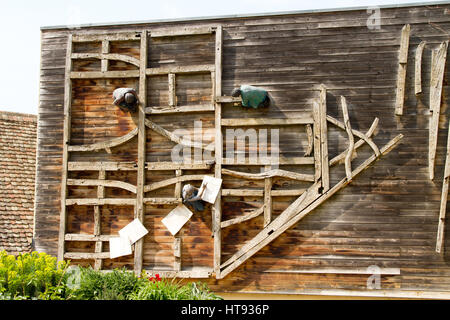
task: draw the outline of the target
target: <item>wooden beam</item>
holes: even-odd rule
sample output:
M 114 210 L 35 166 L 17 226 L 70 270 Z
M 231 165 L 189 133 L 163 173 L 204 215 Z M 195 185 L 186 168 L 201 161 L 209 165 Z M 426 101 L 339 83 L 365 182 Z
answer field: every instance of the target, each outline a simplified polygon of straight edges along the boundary
M 402 115 L 403 113 L 404 102 L 405 90 L 406 77 L 407 63 L 409 43 L 410 29 L 410 25 L 408 24 L 402 28 L 400 44 L 398 69 L 397 80 L 396 98 L 395 107 L 395 115 Z
M 87 145 L 72 145 L 68 146 L 68 151 L 72 152 L 81 151 L 81 152 L 86 151 L 92 151 L 111 148 L 125 143 L 132 139 L 132 138 L 138 134 L 138 128 L 136 127 L 128 133 L 120 137 L 115 138 L 105 141 Z
M 307 124 L 306 127 L 306 132 L 308 141 L 308 145 L 307 149 L 304 154 L 304 157 L 310 156 L 313 150 L 313 142 L 314 138 L 313 131 L 311 125 L 312 124 Z
M 66 50 L 65 68 L 64 91 L 64 113 L 63 136 L 62 164 L 61 187 L 61 203 L 59 223 L 58 256 L 58 261 L 62 261 L 64 259 L 65 245 L 66 219 L 67 214 L 66 210 L 67 182 L 66 184 L 68 173 L 67 166 L 69 158 L 68 147 L 70 142 L 71 124 L 71 112 L 72 90 L 70 75 L 72 68 L 72 62 L 71 58 L 72 50 L 72 36 L 70 33 L 68 36 Z
M 146 164 L 147 170 L 202 170 L 208 170 L 214 165 L 215 161 L 213 160 L 207 160 L 199 163 L 186 163 L 164 162 L 147 162 Z
M 203 174 L 199 175 L 183 175 L 157 182 L 147 185 L 144 186 L 144 193 L 156 190 L 170 185 L 175 184 L 186 181 L 200 180 L 200 181 L 204 179 L 202 178 L 206 175 Z
M 65 235 L 65 240 L 68 241 L 110 241 L 108 240 L 112 237 L 116 237 L 117 236 L 109 235 L 103 235 L 83 234 L 75 234 L 69 233 Z
M 288 158 L 280 156 L 278 159 L 278 164 L 281 165 L 310 165 L 315 163 L 314 161 L 314 157 L 290 157 Z M 273 159 L 269 158 L 258 158 L 256 162 L 252 162 L 248 161 L 251 159 L 247 158 L 246 158 L 244 162 L 238 162 L 237 160 L 230 163 L 229 162 L 228 158 L 224 158 L 222 164 L 223 165 L 246 165 L 244 166 L 256 165 L 260 166 L 261 165 L 272 165 L 273 163 Z
M 176 278 L 185 279 L 192 278 L 196 279 L 205 278 L 209 278 L 211 275 L 213 270 L 209 268 L 194 267 L 189 269 L 187 267 L 184 271 L 162 270 L 154 269 L 156 270 L 150 270 L 146 269 L 145 272 L 148 277 L 154 276 L 158 273 L 161 278 Z
M 319 110 L 320 132 L 320 150 L 321 154 L 320 158 L 321 162 L 321 168 L 322 172 L 321 176 L 322 182 L 322 191 L 325 192 L 329 189 L 330 182 L 329 181 L 329 170 L 328 163 L 329 165 L 328 156 L 328 148 L 327 125 L 327 114 L 326 93 L 326 89 L 324 85 L 321 85 L 321 89 L 319 99 Z
M 443 81 L 445 69 L 446 56 L 447 56 L 448 41 L 446 41 L 441 43 L 438 50 L 435 55 L 433 61 L 431 68 L 430 89 L 430 108 L 432 113 L 429 126 L 429 152 L 428 156 L 429 172 L 429 177 L 432 181 L 434 178 L 434 171 L 439 125 L 439 120 L 441 104 Z
M 72 198 L 70 199 L 66 199 L 66 205 L 120 205 L 129 205 L 134 206 L 136 201 L 134 198 L 106 198 L 102 199 L 94 198 Z
M 94 205 L 94 236 L 100 237 L 101 233 L 101 217 L 100 206 L 96 205 L 95 207 Z M 105 197 L 105 192 L 104 187 L 103 185 L 99 185 L 97 191 L 97 197 L 101 199 Z M 95 246 L 95 253 L 101 253 L 103 249 L 103 245 L 102 241 L 96 241 Z M 102 260 L 100 259 L 96 259 L 94 263 L 94 270 L 98 270 L 102 269 Z M 106 177 L 106 173 L 103 169 L 99 173 L 99 178 L 98 176 L 99 181 L 105 181 Z
M 174 205 L 182 203 L 183 199 L 181 198 L 144 198 L 143 201 L 143 203 L 151 205 Z
M 247 196 L 254 197 L 263 197 L 264 195 L 264 190 L 252 189 L 222 189 L 222 196 L 228 196 L 243 197 Z M 271 190 L 271 196 L 274 197 L 280 197 L 299 196 L 304 193 L 307 189 L 284 189 L 280 190 Z
M 167 66 L 156 68 L 147 68 L 146 70 L 146 74 L 150 76 L 159 75 L 166 75 L 171 73 L 175 74 L 198 73 L 207 73 L 215 71 L 215 66 L 213 65 L 208 65 L 203 65 L 180 66 Z
M 132 171 L 137 170 L 137 164 L 134 162 L 68 162 L 68 171 L 99 171 L 103 170 L 108 171 L 118 171 L 122 170 L 127 171 Z
M 314 121 L 313 128 L 313 147 L 314 157 L 313 157 L 315 181 L 316 183 L 321 182 L 322 172 L 321 166 L 322 166 L 321 158 L 320 127 L 321 122 L 320 121 L 319 108 L 319 103 L 315 101 L 313 103 L 313 117 Z
M 138 67 L 139 67 L 140 61 L 137 59 L 131 56 L 113 53 L 73 53 L 71 56 L 72 59 L 92 59 L 109 60 L 113 60 L 120 61 L 134 65 Z M 105 68 L 102 68 L 101 72 L 107 72 L 107 70 L 102 70 Z M 108 49 L 102 47 L 102 51 Z M 107 41 L 103 41 L 103 43 L 110 43 Z
M 343 113 L 344 125 L 348 136 L 349 144 L 349 145 L 347 149 L 347 153 L 345 157 L 345 170 L 347 179 L 350 180 L 352 179 L 352 169 L 351 165 L 352 157 L 354 150 L 354 138 L 349 118 L 347 105 L 346 100 L 344 96 L 340 97 L 342 112 Z
M 137 188 L 134 217 L 144 224 L 144 214 L 145 210 L 144 197 L 145 175 L 146 145 L 146 142 L 145 105 L 147 105 L 147 86 L 146 75 L 148 55 L 147 53 L 148 43 L 148 36 L 147 31 L 143 31 L 141 35 L 140 50 L 139 88 L 138 123 L 138 155 Z M 135 246 L 134 255 L 134 271 L 136 275 L 140 275 L 142 271 L 144 238 L 140 238 L 134 245 Z
M 221 120 L 221 125 L 229 127 L 238 126 L 269 126 L 276 125 L 274 126 L 296 125 L 311 124 L 313 123 L 313 119 L 310 114 L 309 114 L 304 117 L 296 118 L 282 118 L 278 119 L 268 118 L 234 118 L 230 119 L 230 118 Z
M 221 251 L 221 221 L 222 217 L 221 190 L 220 190 L 212 209 L 212 230 L 214 249 L 213 268 L 216 278 L 220 277 Z M 221 179 L 222 170 L 223 150 L 222 123 L 222 111 L 221 104 L 216 102 L 215 107 L 215 178 Z M 218 26 L 215 31 L 215 63 L 214 67 L 215 77 L 215 83 L 213 86 L 215 89 L 213 101 L 216 101 L 216 98 L 222 95 L 222 57 L 223 35 L 222 26 Z
M 266 227 L 271 222 L 272 218 L 272 197 L 271 193 L 272 185 L 272 177 L 267 177 L 265 178 L 264 197 L 264 222 L 263 226 Z M 271 170 L 271 166 L 269 165 L 265 167 L 266 172 L 270 172 Z M 313 181 L 312 179 L 313 182 L 314 178 L 312 175 Z
M 145 110 L 146 114 L 167 114 L 182 113 L 207 112 L 211 112 L 215 110 L 215 109 L 214 105 L 191 105 L 193 106 L 187 105 L 189 106 L 157 107 L 156 106 L 150 107 L 146 107 Z
M 436 252 L 441 253 L 443 248 L 444 242 L 445 225 L 446 213 L 446 208 L 449 189 L 450 177 L 450 122 L 449 124 L 447 142 L 446 156 L 442 189 L 440 207 L 438 229 L 437 233 L 436 248 Z
M 245 221 L 252 219 L 260 215 L 264 212 L 265 212 L 265 205 L 266 207 L 265 203 L 263 206 L 257 209 L 252 211 L 251 213 L 221 222 L 221 228 L 225 228 L 232 225 L 244 222 Z
M 214 30 L 214 28 L 212 27 L 186 27 L 182 28 L 169 29 L 151 30 L 149 35 L 153 38 L 158 37 L 166 37 L 187 36 L 197 35 L 212 34 Z
M 424 48 L 426 44 L 426 41 L 421 41 L 416 50 L 415 55 L 415 95 L 419 95 L 422 91 L 422 80 L 421 82 L 422 77 L 421 72 L 422 74 L 422 67 L 421 69 L 422 63 L 422 57 Z
M 70 73 L 70 78 L 73 79 L 99 79 L 122 78 L 139 78 L 139 70 L 125 70 L 121 71 L 108 71 L 104 72 L 98 71 L 73 72 Z
M 220 272 L 220 278 L 224 277 L 234 270 L 263 247 L 275 239 L 281 234 L 294 225 L 305 216 L 311 212 L 337 192 L 350 183 L 352 181 L 344 178 L 326 192 L 312 199 L 312 201 L 308 201 L 307 193 L 314 195 L 314 188 L 317 188 L 317 183 L 309 189 L 311 191 L 304 194 L 295 201 L 268 226 L 261 231 L 256 237 L 241 247 L 242 248 L 221 266 L 226 268 Z M 352 172 L 353 177 L 361 172 L 380 157 L 374 154 L 365 161 Z M 404 135 L 400 134 L 393 139 L 380 150 L 382 155 L 384 155 L 394 148 Z M 284 216 L 291 217 L 287 220 L 281 218 Z M 283 214 L 287 212 L 289 214 Z
M 77 260 L 79 259 L 88 260 L 95 259 L 93 260 L 102 259 L 108 259 L 110 258 L 110 254 L 109 252 L 95 253 L 75 252 L 67 252 L 64 254 L 64 258 L 69 259 Z
M 73 35 L 73 42 L 99 42 L 104 40 L 111 41 L 121 41 L 136 40 L 140 40 L 140 33 L 134 32 L 121 32 L 123 33 L 105 34 L 87 34 Z
M 174 245 L 173 243 L 174 249 L 174 271 L 180 271 L 181 269 L 181 247 L 182 249 L 181 242 L 182 240 L 180 235 L 177 234 L 174 238 Z
M 215 98 L 215 102 L 218 103 L 241 103 L 242 101 L 241 97 L 225 96 L 218 96 Z
M 260 173 L 254 173 L 240 172 L 232 170 L 226 169 L 222 169 L 222 174 L 228 175 L 240 178 L 252 180 L 263 180 L 268 178 L 277 177 L 282 177 L 288 179 L 296 180 L 301 181 L 314 181 L 314 175 L 310 174 L 303 174 L 295 172 L 278 169 L 274 169 L 270 170 Z
M 135 193 L 137 192 L 136 186 L 133 185 L 125 182 L 113 180 L 93 179 L 67 179 L 67 183 L 68 185 L 79 186 L 93 186 L 104 187 L 110 187 L 119 188 Z

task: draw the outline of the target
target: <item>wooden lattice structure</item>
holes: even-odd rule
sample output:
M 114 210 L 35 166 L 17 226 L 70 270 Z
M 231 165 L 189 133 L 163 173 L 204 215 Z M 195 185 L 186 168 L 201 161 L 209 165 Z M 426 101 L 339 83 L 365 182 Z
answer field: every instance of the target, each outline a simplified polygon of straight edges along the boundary
M 123 266 L 136 272 L 159 273 L 161 277 L 202 278 L 217 292 L 313 294 L 412 297 L 449 297 L 446 222 L 446 204 L 449 183 L 448 134 L 448 35 L 442 32 L 448 27 L 448 3 L 434 5 L 381 8 L 381 29 L 368 28 L 368 12 L 362 9 L 159 22 L 43 29 L 41 95 L 38 135 L 36 215 L 36 247 L 73 263 L 108 270 Z M 188 183 L 198 187 L 205 176 L 222 178 L 222 187 L 214 204 L 205 204 L 205 211 L 195 213 L 174 237 L 160 221 L 182 202 L 182 187 Z M 136 217 L 150 233 L 133 245 L 133 254 L 110 260 L 109 239 Z M 268 109 L 244 108 L 230 92 L 243 83 L 266 89 L 272 103 Z M 138 112 L 127 113 L 112 104 L 112 92 L 119 87 L 135 88 L 139 98 Z M 370 291 L 368 281 L 375 272 L 382 287 Z

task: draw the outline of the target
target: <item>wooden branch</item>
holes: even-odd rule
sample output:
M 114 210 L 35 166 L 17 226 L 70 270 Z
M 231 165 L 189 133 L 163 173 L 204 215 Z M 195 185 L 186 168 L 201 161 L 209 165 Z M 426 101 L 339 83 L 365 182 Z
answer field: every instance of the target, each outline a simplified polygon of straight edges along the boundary
M 346 157 L 347 153 L 348 153 L 348 149 L 347 149 L 329 161 L 329 166 L 332 166 L 339 162 Z M 371 137 L 375 130 L 378 124 L 379 119 L 377 118 L 376 117 L 371 126 L 365 135 L 369 138 Z M 365 143 L 365 140 L 361 139 L 355 143 L 354 148 L 354 153 L 355 153 L 357 149 Z
M 288 125 L 292 125 L 313 124 L 313 119 L 309 114 L 304 117 L 298 118 L 282 118 L 278 119 L 268 118 L 243 118 L 221 119 L 221 125 L 229 127 L 238 126 L 267 126 L 276 125 L 283 126 Z
M 345 128 L 348 136 L 349 144 L 345 158 L 345 166 L 346 176 L 348 180 L 352 180 L 352 174 L 351 163 L 352 157 L 354 150 L 354 137 L 352 133 L 352 130 L 349 118 L 347 105 L 346 100 L 344 96 L 340 97 Z
M 110 41 L 106 40 L 103 40 L 102 43 L 102 54 L 108 54 L 110 49 Z M 107 59 L 102 59 L 101 64 L 101 71 L 103 72 L 107 72 L 109 67 L 109 60 Z
M 79 186 L 95 186 L 112 187 L 119 188 L 135 193 L 137 192 L 136 186 L 133 185 L 125 182 L 113 180 L 89 179 L 68 179 L 67 182 L 68 185 Z
M 134 57 L 120 54 L 112 53 L 73 53 L 71 57 L 73 59 L 92 59 L 109 60 L 113 60 L 125 62 L 136 66 L 139 67 L 140 61 Z M 106 73 L 106 70 L 102 71 Z
M 280 169 L 273 169 L 265 172 L 259 173 L 252 173 L 240 172 L 232 170 L 226 169 L 222 169 L 222 174 L 228 175 L 236 177 L 241 178 L 252 180 L 263 180 L 267 178 L 278 177 L 282 177 L 288 179 L 303 181 L 314 181 L 314 176 L 310 174 L 302 174 L 294 172 L 284 170 Z
M 95 253 L 67 252 L 64 254 L 64 258 L 67 259 L 79 260 L 80 259 L 86 260 L 97 259 L 108 259 L 110 258 L 110 254 L 109 252 Z
M 306 151 L 305 152 L 304 156 L 310 156 L 313 150 L 313 132 L 312 128 L 310 124 L 307 124 L 306 126 L 306 130 L 308 142 L 308 146 Z
M 146 269 L 145 272 L 148 277 L 157 275 L 158 273 L 160 277 L 165 278 L 177 278 L 184 279 L 191 278 L 198 279 L 203 278 L 207 278 L 211 277 L 212 269 L 206 268 L 201 268 L 195 267 L 190 270 L 175 271 L 171 270 L 150 270 Z
M 407 65 L 408 51 L 409 45 L 410 27 L 409 23 L 402 28 L 400 44 L 399 59 L 397 82 L 396 100 L 395 107 L 395 115 L 402 115 L 403 113 L 405 90 L 406 75 Z
M 66 199 L 66 205 L 129 205 L 134 206 L 136 202 L 134 198 L 107 198 L 103 199 L 91 198 L 84 198 L 80 199 Z
M 220 267 L 227 267 L 220 272 L 220 278 L 224 277 L 239 266 L 263 247 L 272 241 L 288 229 L 294 225 L 305 216 L 331 197 L 333 195 L 352 181 L 344 178 L 325 193 L 320 195 L 313 190 L 318 187 L 317 183 L 308 189 L 306 193 L 301 196 L 294 202 L 268 226 L 261 231 L 256 237 L 247 243 L 235 254 Z M 380 157 L 374 154 L 352 172 L 353 177 L 360 173 Z M 398 142 L 402 139 L 403 135 L 399 134 L 380 150 L 382 156 L 394 148 Z M 312 200 L 308 200 L 308 194 L 315 196 Z
M 67 171 L 69 157 L 68 150 L 68 144 L 70 143 L 71 123 L 71 113 L 72 91 L 72 86 L 70 78 L 70 73 L 72 69 L 72 61 L 70 58 L 72 51 L 72 43 L 73 39 L 71 34 L 69 34 L 67 41 L 65 64 L 64 93 L 64 112 L 63 135 L 62 165 L 61 186 L 61 196 L 59 224 L 58 249 L 57 248 L 58 261 L 62 261 L 64 258 L 64 249 L 65 251 L 64 237 L 66 230 L 66 222 L 67 214 L 66 209 L 67 187 L 66 181 L 68 174 L 68 169 Z
M 108 71 L 104 72 L 98 71 L 73 72 L 70 73 L 70 78 L 73 79 L 98 79 L 121 78 L 139 78 L 139 71 L 137 70 L 123 70 L 121 71 Z
M 154 131 L 158 133 L 172 141 L 183 146 L 188 147 L 198 148 L 208 150 L 214 150 L 214 148 L 209 145 L 204 146 L 204 145 L 196 141 L 192 142 L 190 140 L 186 140 L 182 138 L 163 128 L 152 121 L 148 119 L 145 119 L 145 125 Z
M 101 217 L 100 206 L 94 206 L 94 236 L 100 236 L 101 232 Z M 103 198 L 105 197 L 105 193 L 104 186 L 99 185 L 97 191 L 97 197 L 99 198 Z M 95 246 L 95 252 L 100 254 L 103 250 L 103 243 L 100 241 L 96 241 Z M 102 267 L 102 260 L 100 259 L 96 259 L 94 263 L 94 269 L 99 271 Z M 104 181 L 106 178 L 106 173 L 103 169 L 99 173 L 99 178 L 98 176 L 99 181 Z
M 116 236 L 108 235 L 102 235 L 82 234 L 66 234 L 65 236 L 65 240 L 68 241 L 109 241 L 110 238 Z
M 136 127 L 128 133 L 120 137 L 115 138 L 102 142 L 86 145 L 72 145 L 68 146 L 68 151 L 72 152 L 81 151 L 81 152 L 88 151 L 92 151 L 111 148 L 125 143 L 130 140 L 135 136 L 136 136 L 138 132 L 138 128 Z
M 147 114 L 165 114 L 184 113 L 205 112 L 211 112 L 215 110 L 215 109 L 214 105 L 193 105 L 191 106 L 187 105 L 189 106 L 157 107 L 149 107 L 145 108 L 146 115 Z
M 91 34 L 73 35 L 73 42 L 97 42 L 105 40 L 110 41 L 121 41 L 136 40 L 140 40 L 140 33 L 134 32 L 126 32 L 128 33 L 121 32 L 123 33 L 105 34 Z
M 443 82 L 448 43 L 448 41 L 442 43 L 434 57 L 431 69 L 430 88 L 430 107 L 432 114 L 429 126 L 429 151 L 428 156 L 429 172 L 429 176 L 432 181 L 434 178 L 434 173 L 435 159 L 437 144 L 439 124 L 439 119 L 441 103 Z
M 182 175 L 184 176 L 179 176 L 165 180 L 157 182 L 144 186 L 144 192 L 148 192 L 156 190 L 170 185 L 186 181 L 201 180 L 206 176 L 204 175 Z
M 372 149 L 374 151 L 375 155 L 379 156 L 380 155 L 380 151 L 378 147 L 373 141 L 370 137 L 357 130 L 353 129 L 352 128 L 352 133 L 359 138 L 364 140 Z M 327 116 L 327 120 L 345 131 L 346 131 L 345 126 L 345 124 L 338 120 L 330 116 Z M 378 119 L 377 122 L 378 124 Z
M 167 37 L 184 36 L 201 35 L 208 34 L 212 34 L 214 30 L 213 27 L 194 27 L 196 28 L 188 27 L 184 27 L 186 28 L 167 29 L 153 30 L 149 33 L 152 38 L 159 37 Z
M 176 271 L 180 271 L 181 269 L 181 242 L 182 240 L 180 236 L 178 235 L 174 237 L 174 245 L 173 243 L 174 249 L 174 270 Z
M 326 117 L 327 115 L 326 92 L 326 89 L 324 85 L 321 85 L 321 89 L 319 99 L 319 110 L 318 108 L 319 113 L 320 129 L 320 153 L 321 169 L 322 191 L 325 192 L 329 189 L 330 184 L 329 180 L 328 151 L 327 125 Z
M 315 183 L 321 181 L 322 173 L 321 164 L 322 166 L 321 158 L 320 127 L 321 121 L 320 123 L 319 107 L 319 103 L 315 101 L 313 103 L 313 117 L 314 121 L 313 130 L 313 144 L 314 158 L 313 156 L 314 163 Z
M 445 164 L 443 181 L 441 197 L 438 228 L 437 234 L 436 245 L 436 252 L 441 253 L 443 248 L 444 242 L 445 225 L 446 213 L 446 208 L 449 189 L 450 175 L 450 122 L 449 124 L 447 142 L 446 157 Z
M 221 228 L 225 228 L 232 225 L 244 222 L 245 221 L 252 219 L 260 215 L 264 212 L 266 205 L 264 204 L 263 206 L 257 209 L 252 211 L 251 213 L 228 220 L 221 222 Z
M 172 73 L 175 74 L 198 73 L 207 73 L 215 71 L 215 66 L 213 65 L 193 65 L 189 66 L 168 66 L 156 68 L 147 68 L 146 70 L 146 74 L 150 76 L 159 75 L 164 75 Z
M 415 95 L 422 93 L 422 83 L 421 78 L 422 68 L 421 70 L 422 62 L 422 57 L 424 48 L 426 44 L 426 41 L 421 41 L 416 50 L 415 57 Z

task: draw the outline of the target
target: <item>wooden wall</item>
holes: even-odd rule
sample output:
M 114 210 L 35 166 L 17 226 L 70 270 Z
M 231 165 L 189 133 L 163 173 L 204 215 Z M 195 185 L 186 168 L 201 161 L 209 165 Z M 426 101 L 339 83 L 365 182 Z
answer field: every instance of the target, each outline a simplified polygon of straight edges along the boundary
M 328 294 L 447 297 L 450 290 L 450 261 L 446 249 L 441 256 L 435 250 L 448 123 L 449 63 L 445 69 L 436 163 L 435 177 L 432 182 L 428 176 L 429 85 L 431 64 L 431 50 L 447 39 L 450 28 L 450 4 L 382 8 L 380 29 L 369 30 L 366 24 L 370 14 L 363 10 L 306 13 L 175 22 L 102 26 L 76 29 L 42 29 L 41 72 L 38 138 L 35 239 L 36 249 L 56 255 L 59 223 L 62 155 L 65 54 L 68 34 L 88 34 L 141 31 L 172 27 L 223 25 L 223 94 L 228 96 L 233 88 L 241 84 L 260 86 L 270 93 L 272 104 L 268 110 L 250 110 L 228 104 L 222 106 L 222 118 L 294 118 L 311 109 L 323 83 L 327 89 L 327 114 L 342 120 L 338 98 L 342 95 L 348 99 L 350 121 L 355 129 L 366 132 L 376 116 L 380 119 L 374 140 L 380 147 L 400 133 L 404 135 L 402 143 L 359 176 L 350 184 L 223 279 L 207 279 L 214 291 L 304 294 Z M 132 129 L 137 120 L 110 104 L 112 90 L 118 86 L 137 86 L 136 80 L 89 80 L 73 81 L 72 120 L 72 144 L 85 144 L 123 135 Z M 177 42 L 150 40 L 149 67 L 214 63 L 214 42 L 210 36 L 204 35 Z M 144 242 L 144 268 L 168 267 L 173 264 L 172 237 L 160 221 L 174 207 L 168 205 L 146 206 L 144 224 L 150 231 Z M 194 216 L 183 229 L 182 266 L 213 267 L 213 241 L 211 237 L 211 209 L 209 205 L 205 212 Z M 222 230 L 222 256 L 224 261 L 261 229 L 264 219 L 260 217 Z M 395 116 L 396 86 L 401 29 L 406 23 L 411 25 L 406 84 L 404 115 Z M 195 120 L 201 120 L 207 141 L 214 141 L 214 113 L 196 113 L 190 115 L 152 116 L 152 120 L 169 130 L 184 128 L 192 132 Z M 179 77 L 177 96 L 182 105 L 207 104 L 211 94 L 206 77 L 200 75 L 190 78 Z M 304 126 L 280 128 L 280 152 L 283 157 L 302 157 L 307 144 Z M 116 148 L 112 155 L 105 152 L 72 154 L 72 159 L 87 161 L 137 161 L 137 137 L 126 145 Z M 102 231 L 114 233 L 134 218 L 132 208 L 102 206 Z M 225 196 L 222 201 L 223 221 L 262 205 L 263 197 Z M 174 143 L 147 129 L 146 161 L 168 161 Z M 68 211 L 68 229 L 72 232 L 93 233 L 93 208 L 78 206 Z M 167 81 L 151 75 L 148 79 L 147 96 L 149 106 L 167 104 Z M 423 40 L 427 40 L 422 63 L 423 95 L 414 95 L 414 49 Z M 401 273 L 381 275 L 381 290 L 367 290 L 367 280 L 370 275 L 360 272 L 374 265 L 382 269 L 399 268 Z M 330 157 L 347 149 L 346 132 L 329 126 L 328 141 Z M 264 189 L 264 182 L 250 182 L 224 175 L 223 188 Z M 278 197 L 273 200 L 274 218 L 297 197 Z M 126 47 L 120 42 L 111 45 L 111 49 L 139 56 L 139 41 Z M 104 261 L 104 269 L 125 266 L 132 268 L 133 257 Z M 174 176 L 173 172 L 147 171 L 147 183 Z M 273 178 L 273 190 L 300 187 L 287 179 Z M 73 64 L 80 71 L 98 70 L 100 61 L 85 61 Z M 89 196 L 96 188 L 70 187 L 69 197 Z M 331 184 L 338 182 L 345 174 L 342 165 L 330 171 Z M 116 178 L 136 185 L 136 176 L 118 172 Z M 358 149 L 359 163 L 371 155 L 371 149 L 367 146 Z M 93 252 L 93 243 L 76 243 L 77 251 Z M 282 168 L 304 173 L 314 168 L 286 166 Z M 77 45 L 73 51 L 81 53 L 94 49 Z M 173 186 L 158 191 L 160 195 L 173 194 Z M 132 196 L 113 190 L 108 197 Z M 122 70 L 124 66 L 118 63 L 110 65 L 111 70 Z M 450 237 L 445 237 L 445 248 L 450 245 Z M 78 177 L 90 177 L 88 173 L 78 173 Z

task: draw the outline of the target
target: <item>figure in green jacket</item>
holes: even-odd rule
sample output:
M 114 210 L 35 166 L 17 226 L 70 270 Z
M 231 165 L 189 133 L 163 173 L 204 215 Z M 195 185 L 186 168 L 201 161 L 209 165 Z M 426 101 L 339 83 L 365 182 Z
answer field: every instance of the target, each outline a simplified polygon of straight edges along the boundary
M 262 107 L 268 107 L 270 103 L 270 99 L 268 94 L 266 90 L 252 86 L 248 85 L 241 85 L 240 87 L 233 90 L 231 96 L 236 97 L 241 96 L 242 106 L 247 107 L 257 108 Z

